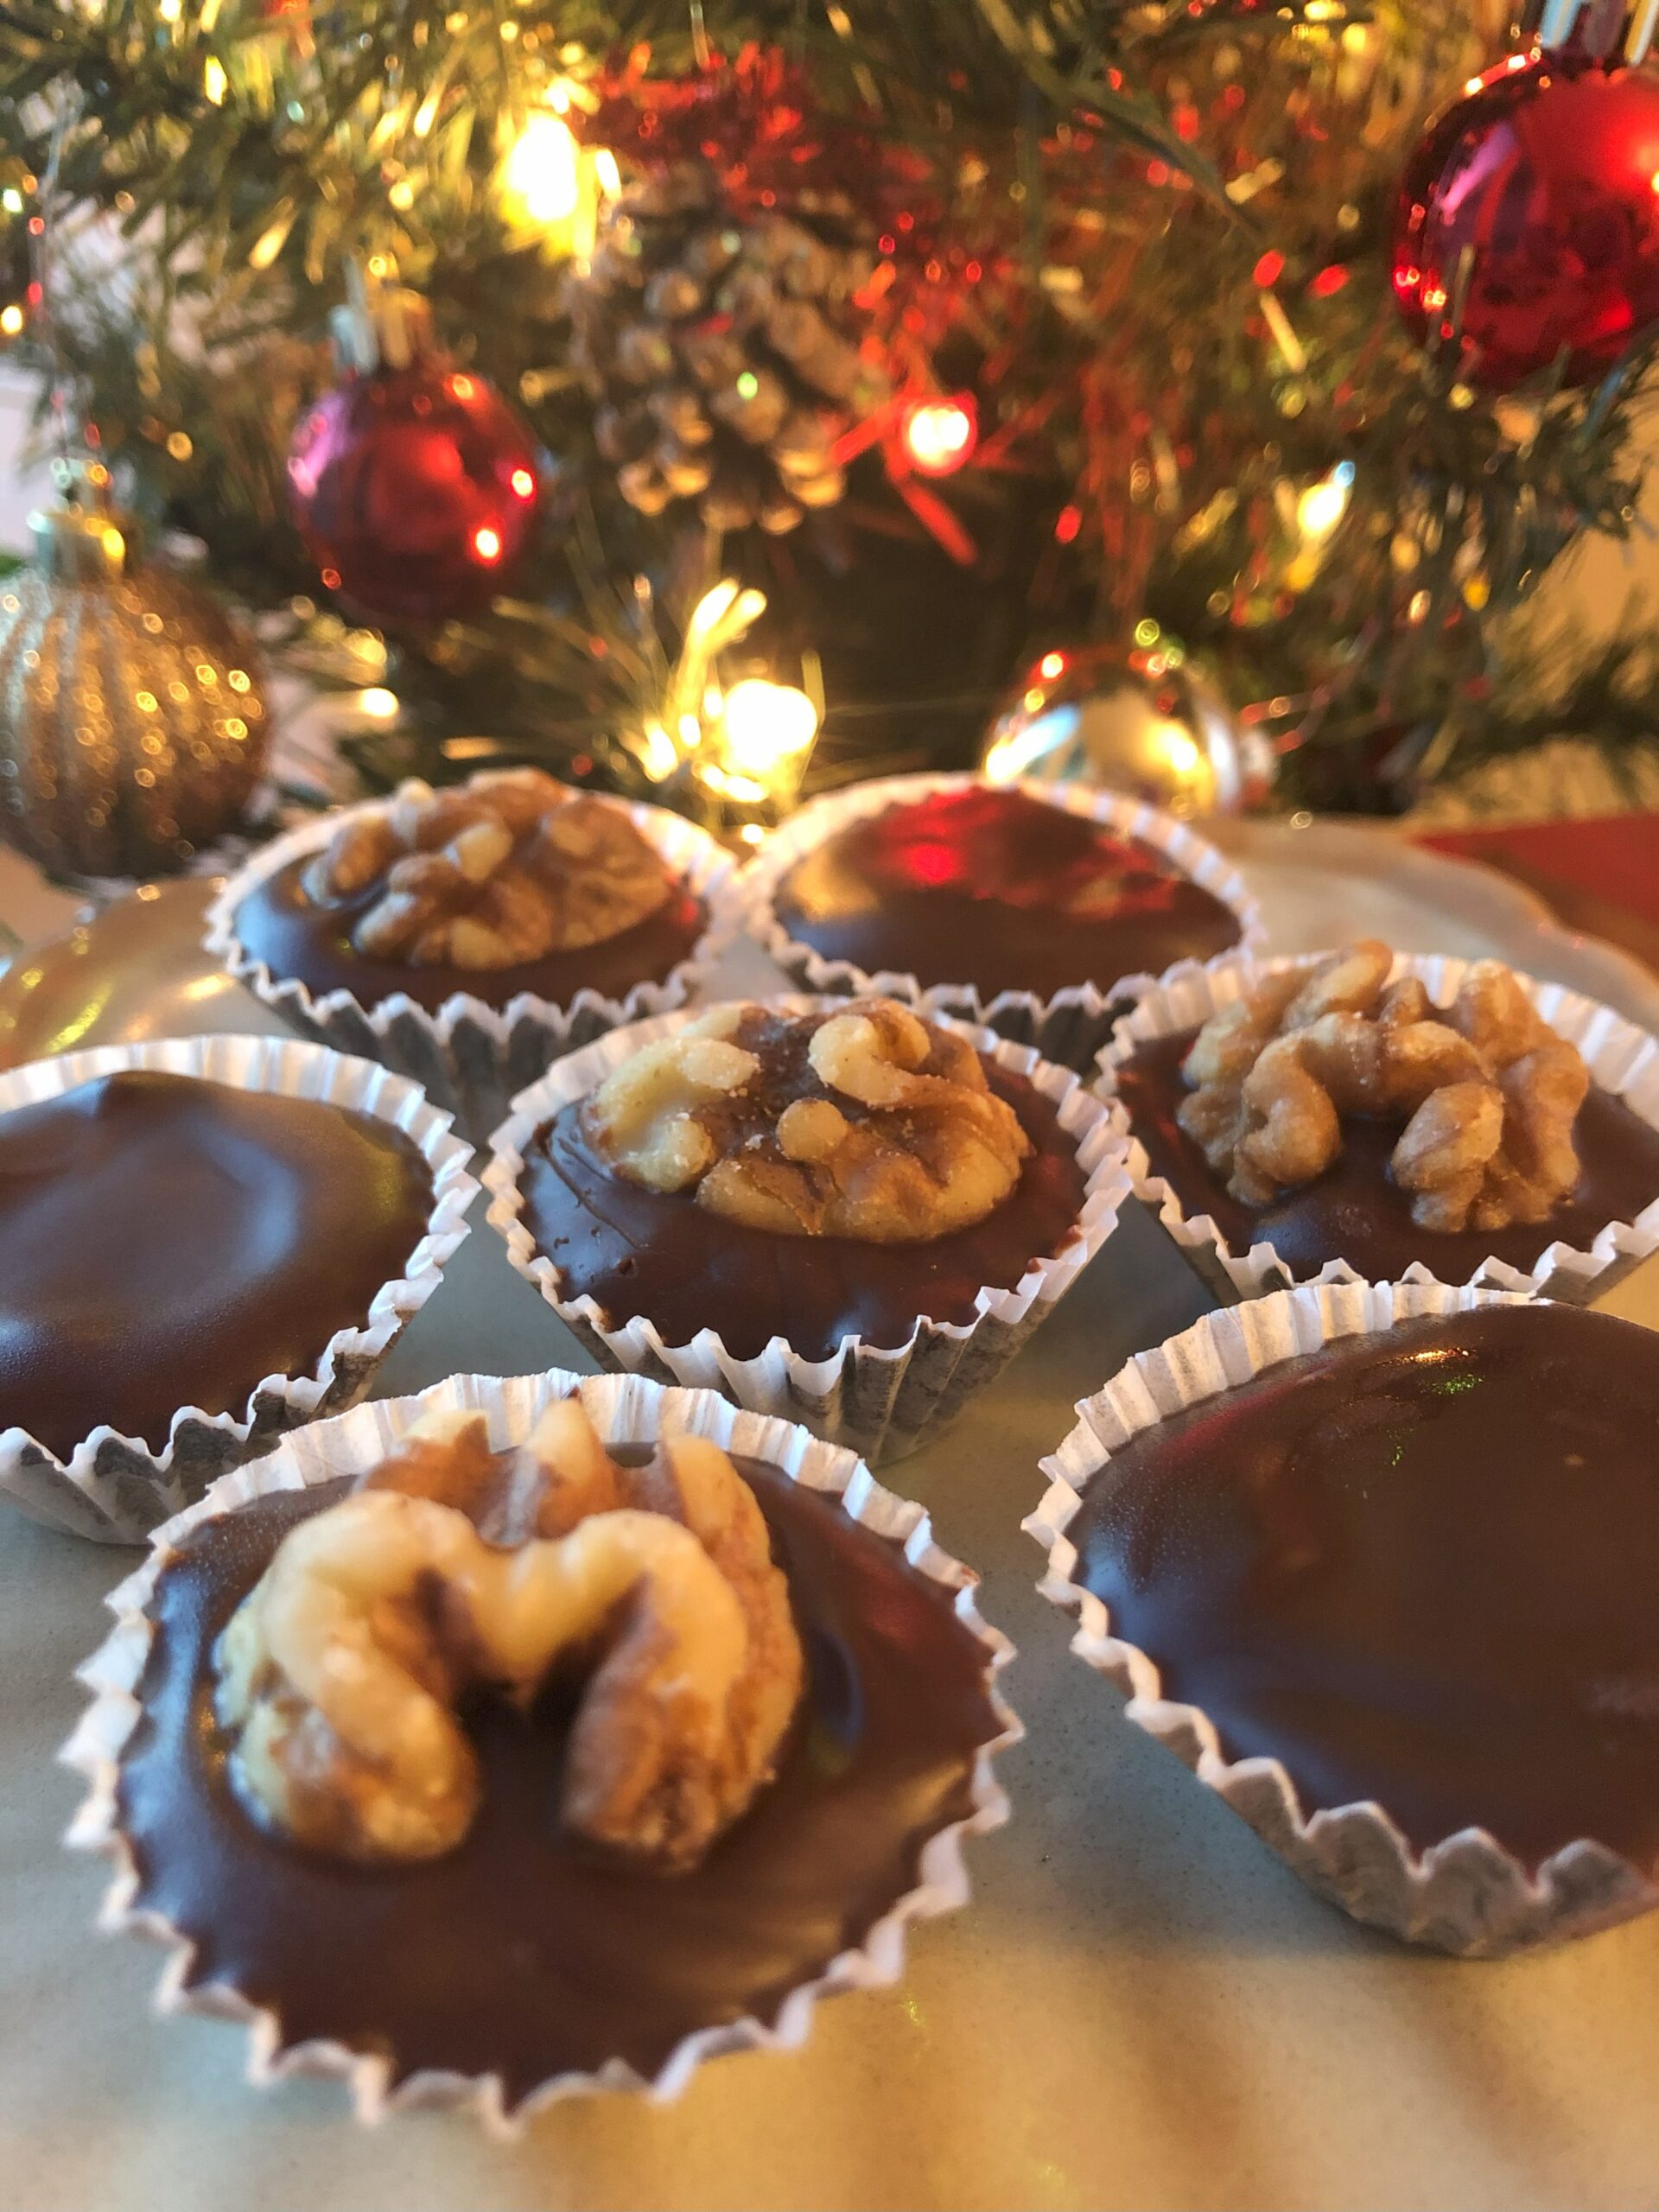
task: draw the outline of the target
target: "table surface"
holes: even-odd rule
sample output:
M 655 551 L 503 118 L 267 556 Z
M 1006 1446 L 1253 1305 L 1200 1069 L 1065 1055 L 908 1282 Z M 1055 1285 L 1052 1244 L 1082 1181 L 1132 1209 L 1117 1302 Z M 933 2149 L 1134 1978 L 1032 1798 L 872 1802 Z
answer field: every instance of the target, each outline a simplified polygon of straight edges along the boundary
M 70 1679 L 101 1637 L 104 1595 L 131 1557 L 7 1520 L 0 1532 L 0 2206 L 423 2212 L 424 2207 L 1623 2206 L 1659 2203 L 1659 1915 L 1545 1956 L 1483 1964 L 1414 1954 L 1319 1903 L 1173 1759 L 1121 1716 L 1121 1699 L 1067 1653 L 1067 1624 L 1034 1593 L 1041 1559 L 1020 1519 L 1040 1497 L 1039 1455 L 1059 1441 L 1075 1402 L 1131 1354 L 1187 1325 L 1209 1298 L 1149 1217 L 1132 1211 L 1071 1300 L 944 1440 L 888 1473 L 924 1501 L 943 1542 L 984 1575 L 983 1610 L 1020 1647 L 1005 1681 L 1028 1738 L 1000 1762 L 1014 1818 L 969 1851 L 975 1896 L 966 1910 L 918 1930 L 895 1990 L 842 1997 L 821 2009 L 800 2052 L 728 2056 L 702 2069 L 677 2105 L 612 2097 L 565 2104 L 507 2146 L 437 2113 L 360 2129 L 323 2082 L 256 2092 L 241 2081 L 242 2037 L 202 2020 L 157 2022 L 149 2015 L 159 1954 L 92 1930 L 105 1871 L 58 1847 L 80 1787 L 53 1757 L 83 1702 Z M 1321 850 L 1336 898 L 1442 950 L 1507 950 L 1653 1018 L 1659 992 L 1454 863 L 1308 847 L 1306 869 L 1257 836 L 1246 859 L 1287 944 L 1331 935 L 1330 910 L 1311 887 Z M 588 1364 L 481 1223 L 383 1371 L 387 1395 L 456 1372 Z M 1659 1276 L 1650 1265 L 1607 1302 L 1659 1326 Z M 211 1001 L 212 1027 L 270 1026 L 251 1001 Z M 759 954 L 743 951 L 733 988 L 765 982 Z

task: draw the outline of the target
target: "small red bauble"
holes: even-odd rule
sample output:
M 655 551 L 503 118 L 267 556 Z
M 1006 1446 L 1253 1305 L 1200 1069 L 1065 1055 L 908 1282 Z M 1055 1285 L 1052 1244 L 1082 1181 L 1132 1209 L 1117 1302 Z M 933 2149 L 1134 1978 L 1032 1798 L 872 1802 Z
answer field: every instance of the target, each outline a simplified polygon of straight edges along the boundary
M 1567 382 L 1584 382 L 1607 369 L 1642 327 L 1659 317 L 1659 79 L 1643 69 L 1613 67 L 1582 54 L 1531 52 L 1487 71 L 1429 127 L 1403 178 L 1392 259 L 1395 295 L 1408 324 L 1425 340 L 1436 328 L 1449 341 L 1463 251 L 1473 251 L 1461 323 L 1462 373 L 1489 389 L 1507 390 L 1565 355 Z
M 296 431 L 288 461 L 291 515 L 327 585 L 366 614 L 384 620 L 430 622 L 477 609 L 499 593 L 531 536 L 539 505 L 540 486 L 533 441 L 489 381 L 424 352 L 407 365 L 351 376 L 308 410 Z

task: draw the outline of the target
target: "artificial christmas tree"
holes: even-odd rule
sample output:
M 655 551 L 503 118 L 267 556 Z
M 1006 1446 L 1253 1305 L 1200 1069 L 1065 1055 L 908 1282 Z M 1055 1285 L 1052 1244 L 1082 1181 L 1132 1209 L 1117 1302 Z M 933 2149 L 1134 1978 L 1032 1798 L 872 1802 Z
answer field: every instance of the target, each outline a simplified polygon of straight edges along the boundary
M 1651 312 L 1640 248 L 1590 345 L 1545 318 L 1535 351 L 1482 381 L 1498 238 L 1445 233 L 1459 268 L 1428 345 L 1396 315 L 1396 207 L 1432 115 L 1484 67 L 1528 53 L 1497 5 L 1394 0 L 1371 15 L 1326 0 L 1265 10 L 1249 0 L 1078 11 L 1068 0 L 880 0 L 739 8 L 668 0 L 363 0 L 350 10 L 159 0 L 82 12 L 13 0 L 0 67 L 0 138 L 17 175 L 44 175 L 56 149 L 61 302 L 55 332 L 126 497 L 207 541 L 217 572 L 259 608 L 327 590 L 287 520 L 283 465 L 296 421 L 331 381 L 323 334 L 355 269 L 419 292 L 460 369 L 514 398 L 556 468 L 509 595 L 480 610 L 434 604 L 395 638 L 402 719 L 376 746 L 378 768 L 443 775 L 494 750 L 596 780 L 692 794 L 684 762 L 719 715 L 680 696 L 687 623 L 721 574 L 767 601 L 717 679 L 822 683 L 825 715 L 808 783 L 975 759 L 1019 674 L 1048 652 L 1127 652 L 1150 620 L 1277 759 L 1287 804 L 1397 806 L 1433 777 L 1534 735 L 1546 677 L 1563 727 L 1631 747 L 1654 738 L 1643 691 L 1609 683 L 1630 641 L 1540 664 L 1517 618 L 1539 582 L 1583 532 L 1629 531 L 1637 483 L 1626 442 Z M 1651 104 L 1652 63 L 1611 56 L 1615 9 L 1553 0 L 1545 42 Z

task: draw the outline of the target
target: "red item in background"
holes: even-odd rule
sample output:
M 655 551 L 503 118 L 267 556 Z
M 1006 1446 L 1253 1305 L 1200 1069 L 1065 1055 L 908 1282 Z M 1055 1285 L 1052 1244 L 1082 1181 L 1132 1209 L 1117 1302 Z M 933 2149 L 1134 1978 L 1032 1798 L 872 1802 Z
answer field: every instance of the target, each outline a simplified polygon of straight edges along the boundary
M 480 607 L 499 592 L 531 536 L 539 506 L 540 485 L 531 436 L 490 382 L 437 355 L 422 353 L 407 366 L 351 376 L 313 406 L 296 429 L 288 463 L 290 511 L 326 584 L 367 615 L 383 620 L 436 621 Z
M 1605 371 L 1659 309 L 1659 78 L 1644 68 L 1611 67 L 1581 53 L 1518 54 L 1488 72 L 1432 124 L 1402 178 L 1393 258 L 1393 286 L 1402 313 L 1419 337 L 1452 338 L 1463 251 L 1473 251 L 1461 322 L 1463 374 L 1488 388 L 1508 389 L 1567 353 L 1567 381 L 1584 382 Z
M 1659 814 L 1647 812 L 1576 821 L 1431 834 L 1414 840 L 1427 848 L 1494 865 L 1541 898 L 1570 928 L 1612 941 L 1659 972 Z

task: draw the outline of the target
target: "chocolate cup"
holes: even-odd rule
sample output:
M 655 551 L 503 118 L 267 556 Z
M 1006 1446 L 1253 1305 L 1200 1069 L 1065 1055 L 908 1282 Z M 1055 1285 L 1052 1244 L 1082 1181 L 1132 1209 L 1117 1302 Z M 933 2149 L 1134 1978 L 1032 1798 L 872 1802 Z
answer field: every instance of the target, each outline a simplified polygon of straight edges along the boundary
M 850 1333 L 825 1357 L 810 1357 L 779 1332 L 755 1356 L 741 1358 L 712 1326 L 676 1344 L 648 1317 L 614 1319 L 590 1297 L 570 1295 L 555 1262 L 538 1250 L 524 1217 L 522 1191 L 526 1151 L 537 1131 L 566 1105 L 588 1094 L 626 1058 L 693 1017 L 680 1014 L 632 1026 L 559 1063 L 520 1098 L 494 1139 L 482 1179 L 492 1198 L 486 1218 L 505 1242 L 513 1268 L 531 1281 L 592 1356 L 608 1367 L 720 1391 L 743 1405 L 795 1421 L 881 1465 L 908 1452 L 958 1414 L 972 1395 L 996 1376 L 1071 1286 L 1115 1227 L 1128 1185 L 1123 1143 L 1106 1110 L 1071 1074 L 982 1030 L 945 1021 L 1002 1068 L 1024 1077 L 1053 1106 L 1084 1175 L 1084 1198 L 1071 1239 L 1050 1253 L 1033 1253 L 1016 1287 L 980 1287 L 966 1319 L 938 1322 L 918 1316 L 900 1342 L 873 1343 Z M 824 1002 L 808 997 L 765 1001 L 780 1011 L 810 1011 Z
M 1211 1293 L 1228 1304 L 1301 1281 L 1365 1281 L 1386 1274 L 1400 1281 L 1478 1285 L 1577 1304 L 1601 1296 L 1659 1248 L 1659 1190 L 1626 1221 L 1592 1217 L 1578 1202 L 1563 1210 L 1560 1233 L 1503 1232 L 1486 1242 L 1470 1232 L 1440 1240 L 1402 1222 L 1399 1234 L 1377 1245 L 1388 1265 L 1369 1264 L 1364 1249 L 1317 1253 L 1305 1236 L 1274 1243 L 1272 1208 L 1260 1215 L 1260 1234 L 1243 1250 L 1249 1224 L 1231 1205 L 1208 1214 L 1192 1197 L 1196 1179 L 1182 1177 L 1186 1196 L 1159 1168 L 1168 1135 L 1147 1128 L 1150 1146 L 1136 1130 L 1130 1102 L 1118 1090 L 1118 1071 L 1142 1046 L 1191 1029 L 1241 996 L 1259 974 L 1312 964 L 1318 954 L 1292 961 L 1255 962 L 1242 959 L 1173 969 L 1115 1027 L 1112 1043 L 1098 1055 L 1099 1088 L 1110 1104 L 1115 1126 L 1126 1141 L 1135 1195 L 1156 1217 Z M 1581 1052 L 1597 1088 L 1651 1130 L 1659 1133 L 1659 1042 L 1603 1005 L 1516 972 L 1543 1020 Z M 1449 1005 L 1471 963 L 1445 956 L 1400 956 L 1392 974 L 1419 977 L 1438 1006 Z M 1592 1135 L 1616 1136 L 1624 1117 L 1598 1110 L 1591 1118 Z M 1361 1125 L 1358 1148 L 1386 1165 L 1375 1128 Z M 1325 1213 L 1339 1218 L 1344 1189 L 1338 1175 L 1326 1195 Z M 1423 1255 L 1406 1265 L 1408 1249 Z
M 1529 1864 L 1484 1827 L 1466 1827 L 1427 1844 L 1374 1797 L 1308 1810 L 1283 1760 L 1268 1752 L 1230 1754 L 1210 1713 L 1168 1695 L 1158 1658 L 1119 1635 L 1103 1600 L 1075 1580 L 1080 1560 L 1073 1533 L 1094 1480 L 1114 1456 L 1173 1416 L 1220 1396 L 1287 1361 L 1424 1316 L 1453 1316 L 1494 1306 L 1529 1307 L 1529 1300 L 1505 1294 L 1431 1283 L 1368 1285 L 1345 1281 L 1277 1292 L 1211 1316 L 1134 1360 L 1079 1408 L 1080 1419 L 1058 1451 L 1041 1462 L 1051 1485 L 1039 1508 L 1021 1524 L 1048 1555 L 1040 1592 L 1077 1620 L 1071 1651 L 1126 1694 L 1125 1717 L 1166 1745 L 1320 1896 L 1357 1918 L 1410 1942 L 1469 1958 L 1499 1956 L 1590 1934 L 1659 1905 L 1659 1882 L 1604 1843 L 1580 1836 Z
M 901 1973 L 906 1923 L 953 1909 L 967 1900 L 962 1840 L 1002 1824 L 1008 1805 L 990 1770 L 993 1756 L 1022 1732 L 994 1688 L 1012 1647 L 981 1620 L 973 1602 L 974 1577 L 933 1544 L 925 1514 L 880 1489 L 858 1461 L 786 1424 L 734 1410 L 707 1393 L 659 1389 L 631 1378 L 582 1377 L 556 1370 L 534 1378 L 454 1378 L 419 1398 L 373 1404 L 289 1440 L 268 1460 L 226 1478 L 206 1499 L 158 1533 L 149 1561 L 109 1598 L 118 1626 L 81 1674 L 94 1698 L 63 1756 L 92 1785 L 67 1838 L 73 1847 L 102 1852 L 117 1867 L 101 1924 L 158 1936 L 173 1953 L 160 1990 L 160 2008 L 238 2019 L 251 2029 L 251 2077 L 263 2084 L 296 2072 L 321 2072 L 346 2080 L 361 2118 L 430 2102 L 470 2106 L 494 2129 L 510 2132 L 544 2103 L 597 2088 L 638 2088 L 660 2099 L 677 2094 L 702 2060 L 730 2048 L 792 2048 L 805 2039 L 817 1998 L 842 1988 L 886 1986 Z M 308 2041 L 287 2042 L 276 2016 L 219 1971 L 194 1982 L 188 1935 L 145 1897 L 138 1859 L 123 1826 L 123 1761 L 143 1757 L 146 1736 L 134 1698 L 149 1676 L 156 1630 L 150 1609 L 162 1573 L 196 1529 L 250 1502 L 328 1484 L 371 1465 L 425 1411 L 461 1406 L 486 1411 L 499 1444 L 527 1434 L 547 1402 L 576 1391 L 601 1431 L 617 1448 L 652 1444 L 661 1433 L 700 1433 L 819 1497 L 837 1517 L 865 1529 L 947 1596 L 937 1619 L 978 1645 L 984 1733 L 962 1751 L 968 1791 L 953 1796 L 891 1894 L 867 1900 L 835 1955 L 753 2012 L 715 2020 L 681 2037 L 643 2072 L 620 2059 L 528 2080 L 522 2069 L 469 2072 L 421 2067 L 418 2055 L 363 2033 L 354 2049 L 314 2021 Z
M 0 1073 L 0 1111 L 60 1096 L 99 1077 L 133 1068 L 200 1077 L 245 1090 L 323 1101 L 400 1128 L 417 1147 L 431 1175 L 432 1192 L 423 1231 L 395 1278 L 378 1286 L 353 1324 L 334 1330 L 307 1372 L 264 1375 L 231 1410 L 210 1411 L 188 1402 L 175 1411 L 160 1446 L 101 1424 L 64 1459 L 17 1426 L 0 1432 L 0 1494 L 31 1517 L 70 1533 L 110 1542 L 137 1543 L 226 1471 L 270 1449 L 285 1430 L 354 1404 L 412 1315 L 423 1306 L 468 1230 L 464 1217 L 479 1185 L 467 1172 L 471 1149 L 450 1133 L 449 1117 L 429 1105 L 418 1087 L 373 1065 L 300 1041 L 244 1036 L 214 1035 L 92 1049 Z M 110 1280 L 119 1287 L 124 1254 L 118 1247 L 106 1255 Z
M 826 958 L 791 936 L 773 903 L 779 882 L 798 861 L 848 823 L 938 792 L 961 791 L 985 782 L 980 776 L 908 775 L 867 782 L 812 801 L 770 836 L 758 855 L 736 878 L 731 891 L 750 934 L 804 990 L 828 995 L 887 995 L 922 1011 L 973 1023 L 1033 1049 L 1053 1064 L 1089 1073 L 1115 1022 L 1155 981 L 1148 972 L 1065 987 L 1046 996 L 1029 989 L 983 992 L 969 981 L 925 985 L 914 974 L 866 970 L 849 960 Z M 1259 907 L 1241 874 L 1190 827 L 1141 802 L 1109 791 L 1018 783 L 1007 785 L 1067 815 L 1083 816 L 1146 845 L 1230 909 L 1237 919 L 1239 942 L 1217 960 L 1258 950 L 1264 940 Z
M 558 1058 L 617 1027 L 684 1004 L 693 995 L 740 925 L 727 888 L 731 856 L 709 836 L 675 813 L 643 804 L 628 805 L 633 825 L 658 848 L 682 882 L 683 892 L 706 910 L 706 925 L 688 954 L 659 976 L 654 972 L 674 949 L 650 921 L 626 935 L 648 940 L 640 953 L 641 977 L 624 989 L 623 977 L 596 958 L 590 971 L 618 987 L 615 995 L 589 986 L 575 988 L 567 1002 L 543 995 L 572 972 L 557 961 L 535 970 L 536 988 L 519 987 L 502 1005 L 459 988 L 433 1005 L 429 972 L 408 970 L 408 988 L 388 988 L 387 963 L 363 960 L 360 986 L 315 989 L 297 976 L 276 973 L 265 957 L 244 942 L 237 928 L 238 909 L 257 889 L 279 921 L 281 885 L 331 840 L 341 812 L 328 813 L 272 842 L 228 881 L 207 911 L 206 946 L 257 997 L 303 1033 L 337 1049 L 378 1062 L 418 1083 L 480 1142 L 505 1114 L 510 1098 Z M 532 978 L 530 969 L 512 972 L 522 987 Z M 315 971 L 319 982 L 335 969 L 328 961 Z M 282 931 L 276 928 L 266 950 L 275 953 Z

